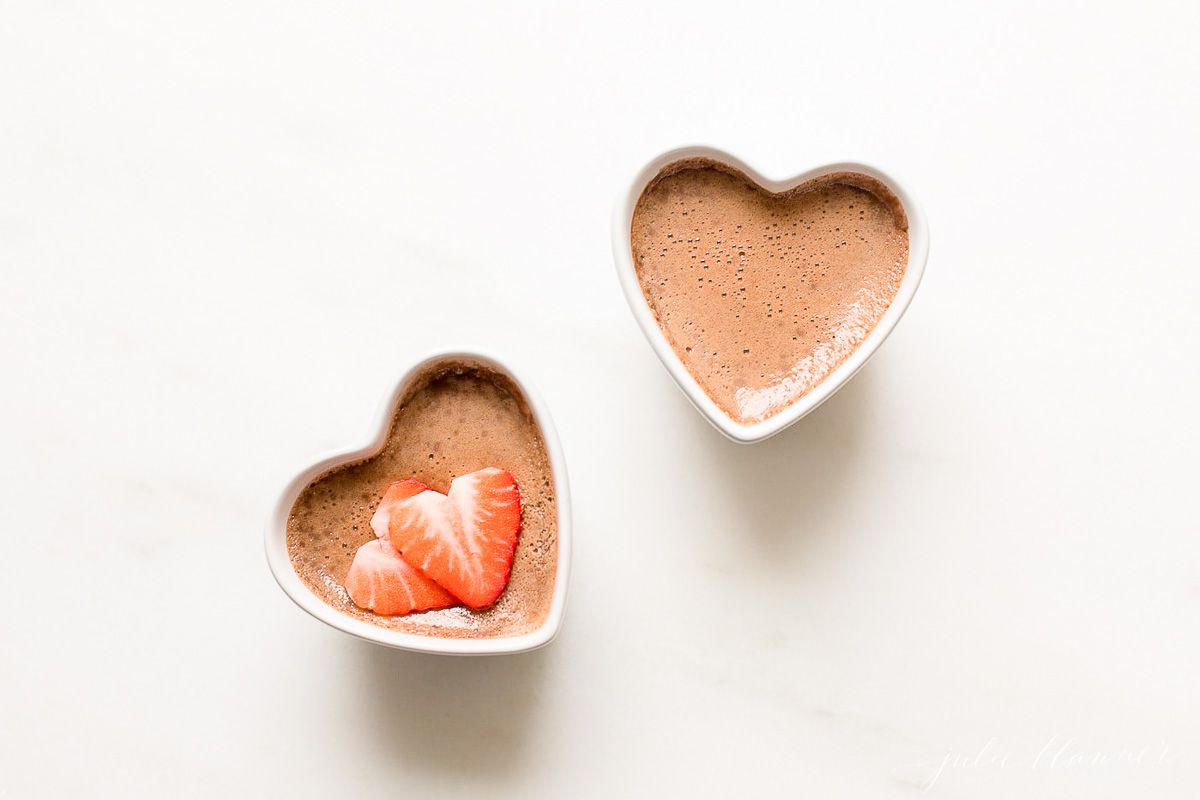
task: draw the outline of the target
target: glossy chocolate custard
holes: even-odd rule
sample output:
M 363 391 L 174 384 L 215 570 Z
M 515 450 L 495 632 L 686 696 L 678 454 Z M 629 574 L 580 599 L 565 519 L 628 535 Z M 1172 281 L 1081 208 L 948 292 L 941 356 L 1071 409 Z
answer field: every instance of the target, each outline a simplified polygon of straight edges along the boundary
M 817 178 L 784 193 L 769 193 L 733 167 L 707 159 L 690 159 L 668 165 L 649 183 L 636 204 L 631 229 L 632 254 L 642 291 L 668 341 L 705 392 L 731 418 L 746 425 L 766 419 L 810 392 L 849 356 L 872 331 L 896 295 L 908 262 L 907 220 L 899 199 L 881 182 L 859 173 L 839 173 Z
M 391 630 L 444 638 L 487 638 L 519 635 L 537 630 L 547 618 L 553 597 L 557 563 L 557 514 L 554 482 L 544 442 L 526 400 L 513 381 L 481 364 L 455 360 L 437 365 L 413 383 L 398 404 L 383 450 L 372 458 L 327 472 L 307 486 L 293 505 L 287 524 L 287 545 L 293 568 L 315 594 L 343 613 Z M 357 548 L 375 537 L 369 522 L 385 490 L 391 481 L 414 477 L 444 494 L 453 478 L 487 467 L 501 467 L 514 475 L 521 493 L 521 528 L 508 585 L 493 605 L 478 612 L 458 607 L 391 617 L 378 615 L 355 606 L 342 586 Z

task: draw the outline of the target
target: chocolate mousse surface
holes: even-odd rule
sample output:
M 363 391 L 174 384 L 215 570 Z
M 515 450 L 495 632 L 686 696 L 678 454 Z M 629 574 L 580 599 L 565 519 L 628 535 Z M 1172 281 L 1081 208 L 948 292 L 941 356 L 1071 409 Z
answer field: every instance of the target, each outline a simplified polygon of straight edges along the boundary
M 553 598 L 557 564 L 557 511 L 554 480 L 545 444 L 525 398 L 512 380 L 480 363 L 460 359 L 435 365 L 411 385 L 398 404 L 382 452 L 371 458 L 335 469 L 317 478 L 304 489 L 290 511 L 287 526 L 287 547 L 294 570 L 315 594 L 342 613 L 392 630 L 444 638 L 487 638 L 519 635 L 537 630 L 548 617 Z M 486 467 L 499 467 L 512 473 L 520 487 L 522 510 L 521 528 L 509 583 L 494 605 L 476 612 L 459 607 L 392 617 L 378 615 L 355 606 L 342 586 L 357 548 L 375 537 L 369 522 L 389 482 L 414 477 L 438 491 L 446 493 L 453 478 Z
M 768 418 L 810 392 L 860 346 L 889 307 L 900 286 L 908 261 L 907 221 L 901 203 L 885 185 L 870 176 L 848 172 L 819 177 L 780 194 L 769 192 L 729 165 L 707 159 L 689 159 L 668 165 L 649 183 L 636 204 L 631 225 L 632 254 L 641 289 L 667 340 L 704 391 L 730 418 L 748 425 Z

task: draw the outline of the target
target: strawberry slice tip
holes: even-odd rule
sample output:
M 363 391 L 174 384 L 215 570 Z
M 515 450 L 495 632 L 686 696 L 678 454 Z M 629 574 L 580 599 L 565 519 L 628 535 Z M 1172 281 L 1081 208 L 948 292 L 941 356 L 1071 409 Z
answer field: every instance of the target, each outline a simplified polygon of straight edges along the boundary
M 389 539 L 388 524 L 391 510 L 402 501 L 431 488 L 413 477 L 405 480 L 395 481 L 388 486 L 370 522 L 372 528 L 378 538 L 385 540 Z

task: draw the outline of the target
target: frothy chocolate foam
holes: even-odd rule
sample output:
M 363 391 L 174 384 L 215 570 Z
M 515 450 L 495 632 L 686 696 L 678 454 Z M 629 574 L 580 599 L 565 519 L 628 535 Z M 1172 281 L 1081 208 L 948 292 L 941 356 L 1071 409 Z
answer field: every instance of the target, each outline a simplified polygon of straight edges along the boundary
M 907 220 L 899 200 L 879 181 L 859 173 L 840 173 L 817 178 L 782 194 L 768 192 L 728 165 L 706 159 L 691 159 L 666 166 L 644 190 L 635 207 L 631 231 L 632 253 L 641 288 L 664 334 L 691 374 L 719 407 L 733 419 L 747 424 L 764 420 L 802 397 L 838 367 L 866 338 L 892 302 L 900 286 L 908 260 Z

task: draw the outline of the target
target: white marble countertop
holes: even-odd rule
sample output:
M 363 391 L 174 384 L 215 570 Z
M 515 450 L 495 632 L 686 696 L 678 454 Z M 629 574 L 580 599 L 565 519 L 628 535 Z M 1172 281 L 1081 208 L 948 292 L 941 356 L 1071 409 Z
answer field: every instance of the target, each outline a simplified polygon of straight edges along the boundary
M 383 3 L 315 6 L 237 1 L 176 8 L 120 2 L 91 7 L 18 2 L 0 7 L 0 263 L 1 449 L 0 798 L 119 796 L 468 797 L 764 796 L 854 798 L 1194 798 L 1200 795 L 1200 550 L 1195 457 L 1200 452 L 1195 191 L 1200 183 L 1197 6 L 1157 2 L 1137 12 L 1103 4 L 1057 10 L 1038 3 L 921 11 L 895 4 L 618 10 L 406 8 Z M 547 650 L 510 658 L 459 660 L 394 652 L 355 641 L 300 613 L 272 582 L 262 552 L 262 524 L 281 482 L 312 454 L 362 440 L 381 395 L 415 354 L 454 343 L 482 344 L 526 364 L 555 415 L 571 471 L 576 527 L 575 567 L 564 631 Z M 647 157 L 691 141 L 723 146 L 778 177 L 836 158 L 873 161 L 903 177 L 928 211 L 933 243 L 924 285 L 904 321 L 869 366 L 830 402 L 782 436 L 752 448 L 728 444 L 689 407 L 636 329 L 610 265 L 609 216 L 618 192 Z

